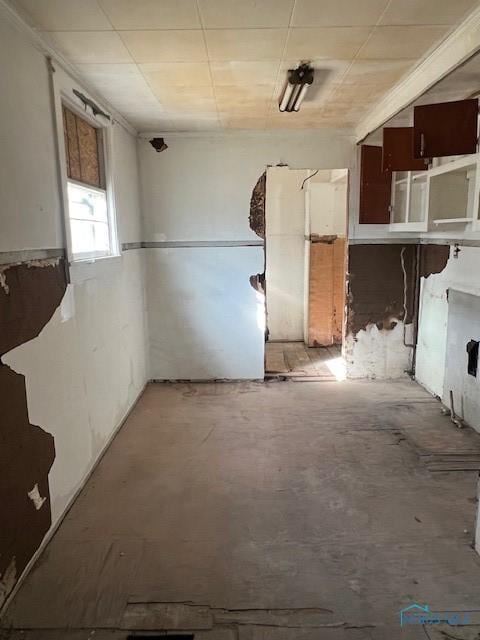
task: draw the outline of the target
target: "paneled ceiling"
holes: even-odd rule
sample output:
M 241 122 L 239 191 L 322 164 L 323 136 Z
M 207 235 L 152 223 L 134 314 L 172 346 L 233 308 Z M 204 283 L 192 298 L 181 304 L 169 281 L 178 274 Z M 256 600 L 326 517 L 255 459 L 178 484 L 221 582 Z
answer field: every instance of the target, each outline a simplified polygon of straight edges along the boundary
M 478 0 L 10 0 L 13 5 L 55 50 L 73 64 L 89 86 L 93 87 L 139 131 L 256 130 L 335 128 L 353 128 L 377 101 L 449 33 L 478 4 Z M 284 84 L 287 70 L 303 60 L 310 60 L 316 71 L 315 80 L 299 113 L 278 113 L 278 98 Z

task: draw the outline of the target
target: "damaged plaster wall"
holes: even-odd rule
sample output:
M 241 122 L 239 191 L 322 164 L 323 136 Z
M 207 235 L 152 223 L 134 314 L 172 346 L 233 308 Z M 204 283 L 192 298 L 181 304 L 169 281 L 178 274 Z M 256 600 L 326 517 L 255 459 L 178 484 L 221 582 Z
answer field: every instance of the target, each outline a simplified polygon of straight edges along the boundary
M 295 169 L 349 167 L 355 152 L 353 138 L 340 132 L 256 133 L 235 134 L 200 133 L 196 134 L 164 134 L 169 146 L 166 152 L 157 155 L 145 138 L 138 141 L 142 187 L 145 242 L 159 243 L 147 250 L 147 282 L 151 363 L 151 377 L 165 379 L 186 378 L 190 379 L 223 378 L 264 378 L 264 334 L 263 295 L 250 286 L 250 276 L 264 271 L 264 253 L 260 238 L 249 226 L 251 192 L 266 167 L 284 163 Z
M 116 259 L 80 265 L 71 270 L 72 283 L 67 286 L 61 261 L 38 261 L 2 269 L 0 280 L 0 338 L 2 358 L 0 373 L 2 416 L 0 423 L 1 486 L 0 577 L 0 606 L 50 529 L 59 521 L 104 447 L 142 389 L 147 378 L 147 353 L 144 278 L 144 260 L 140 250 L 131 250 Z M 1 91 L 10 98 L 0 101 L 2 129 L 0 150 L 2 203 L 0 214 L 0 251 L 8 252 L 63 247 L 53 124 L 49 93 L 49 81 L 46 59 L 14 25 L 3 19 L 0 7 L 0 52 L 2 56 Z M 120 125 L 113 126 L 113 166 L 117 219 L 121 243 L 141 241 L 136 142 Z
M 415 264 L 416 245 L 386 244 L 365 245 L 349 245 L 348 274 L 348 303 L 346 336 L 344 352 L 347 364 L 348 376 L 352 378 L 395 378 L 404 376 L 411 367 L 415 284 L 416 274 Z
M 448 390 L 444 391 L 447 340 L 448 310 L 448 290 L 451 289 L 476 296 L 480 296 L 480 283 L 478 275 L 480 268 L 480 248 L 461 246 L 457 254 L 454 247 L 450 247 L 448 261 L 443 269 L 441 261 L 437 266 L 438 272 L 422 278 L 421 286 L 418 341 L 416 359 L 416 379 L 431 393 L 443 399 L 444 403 L 449 406 Z M 478 339 L 472 334 L 472 338 Z
M 66 288 L 65 266 L 62 259 L 28 264 L 13 265 L 2 268 L 2 286 L 0 290 L 0 413 L 2 417 L 0 432 L 0 503 L 2 510 L 0 540 L 0 608 L 7 597 L 15 582 L 41 543 L 51 524 L 51 506 L 48 474 L 55 458 L 55 446 L 53 436 L 40 426 L 31 423 L 28 408 L 25 378 L 5 363 L 5 354 L 19 345 L 36 337 L 48 322 L 61 301 Z

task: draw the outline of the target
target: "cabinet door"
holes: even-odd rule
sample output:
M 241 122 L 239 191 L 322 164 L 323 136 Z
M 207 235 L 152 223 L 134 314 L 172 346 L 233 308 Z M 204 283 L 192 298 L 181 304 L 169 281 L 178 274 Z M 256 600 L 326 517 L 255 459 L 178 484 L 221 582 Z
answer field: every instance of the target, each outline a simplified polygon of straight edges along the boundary
M 391 182 L 391 173 L 383 171 L 382 166 L 382 148 L 374 146 L 361 145 L 361 154 L 360 191 L 359 216 L 359 220 L 360 224 L 388 224 L 390 220 Z
M 383 129 L 383 156 L 382 167 L 384 171 L 421 171 L 426 169 L 426 160 L 414 157 L 413 140 L 414 129 L 411 127 L 391 127 Z
M 425 158 L 473 154 L 477 151 L 478 98 L 460 101 L 418 106 L 414 107 L 414 158 Z

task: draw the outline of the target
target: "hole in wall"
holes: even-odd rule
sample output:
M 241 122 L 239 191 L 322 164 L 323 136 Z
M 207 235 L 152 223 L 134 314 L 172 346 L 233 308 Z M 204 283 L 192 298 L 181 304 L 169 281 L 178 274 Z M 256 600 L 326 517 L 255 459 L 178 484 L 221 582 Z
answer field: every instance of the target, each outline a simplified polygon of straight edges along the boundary
M 468 374 L 474 377 L 477 377 L 478 363 L 479 343 L 480 342 L 472 339 L 467 344 L 466 349 L 468 356 L 468 363 L 467 368 Z
M 250 227 L 260 238 L 265 239 L 265 207 L 266 185 L 266 170 L 259 178 L 253 189 L 250 202 L 250 210 L 249 221 Z

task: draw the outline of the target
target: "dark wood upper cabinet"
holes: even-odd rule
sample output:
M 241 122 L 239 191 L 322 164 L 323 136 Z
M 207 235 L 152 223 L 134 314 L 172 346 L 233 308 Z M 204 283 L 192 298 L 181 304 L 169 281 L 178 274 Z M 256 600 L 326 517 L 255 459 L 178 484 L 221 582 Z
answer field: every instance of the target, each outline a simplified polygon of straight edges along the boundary
M 470 154 L 477 153 L 478 98 L 459 101 L 419 106 L 414 107 L 414 158 L 426 158 Z
M 360 188 L 359 219 L 360 224 L 388 224 L 390 220 L 391 182 L 391 172 L 385 172 L 382 168 L 382 147 L 362 145 L 361 150 Z
M 419 171 L 424 170 L 427 166 L 426 160 L 414 157 L 414 129 L 411 127 L 391 127 L 383 129 L 383 158 L 382 167 L 384 171 Z

